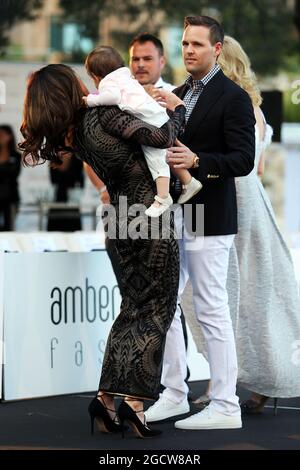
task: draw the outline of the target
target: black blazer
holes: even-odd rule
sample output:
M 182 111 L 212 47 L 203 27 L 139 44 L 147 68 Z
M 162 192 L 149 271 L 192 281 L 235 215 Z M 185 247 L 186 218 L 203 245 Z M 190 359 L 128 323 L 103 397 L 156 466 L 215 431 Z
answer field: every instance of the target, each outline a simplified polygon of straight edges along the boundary
M 234 178 L 249 174 L 254 167 L 255 149 L 255 121 L 253 107 L 249 95 L 220 71 L 207 84 L 199 98 L 188 121 L 184 132 L 179 138 L 183 143 L 199 156 L 199 168 L 190 170 L 191 174 L 203 184 L 202 190 L 186 204 L 191 204 L 193 229 L 195 232 L 196 224 L 195 216 L 197 205 L 202 204 L 204 209 L 204 226 L 198 223 L 197 234 L 212 235 L 224 235 L 237 233 L 237 208 L 235 182 Z M 182 99 L 189 88 L 185 83 L 174 91 Z M 185 220 L 191 221 L 186 205 L 185 210 Z

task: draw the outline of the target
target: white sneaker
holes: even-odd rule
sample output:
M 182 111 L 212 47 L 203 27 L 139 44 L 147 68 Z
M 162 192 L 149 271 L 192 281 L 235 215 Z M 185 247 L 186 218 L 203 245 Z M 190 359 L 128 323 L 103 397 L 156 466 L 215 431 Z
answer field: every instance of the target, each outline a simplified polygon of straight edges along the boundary
M 178 200 L 178 204 L 183 204 L 193 197 L 196 194 L 201 190 L 202 186 L 201 182 L 192 177 L 191 181 L 186 185 L 183 185 L 183 190 Z
M 145 212 L 146 215 L 150 217 L 158 217 L 166 211 L 173 203 L 172 196 L 171 198 L 170 193 L 166 198 L 162 198 L 156 195 L 154 199 L 160 203 L 159 207 L 155 207 L 153 203 Z
M 153 422 L 162 420 L 187 413 L 191 410 L 187 399 L 185 399 L 181 402 L 179 404 L 172 401 L 163 396 L 161 396 L 158 401 L 157 401 L 150 407 L 145 412 L 146 422 Z
M 175 427 L 179 429 L 195 430 L 208 429 L 235 429 L 242 427 L 241 415 L 232 416 L 226 415 L 214 410 L 212 406 L 207 406 L 204 410 L 185 419 L 175 422 Z

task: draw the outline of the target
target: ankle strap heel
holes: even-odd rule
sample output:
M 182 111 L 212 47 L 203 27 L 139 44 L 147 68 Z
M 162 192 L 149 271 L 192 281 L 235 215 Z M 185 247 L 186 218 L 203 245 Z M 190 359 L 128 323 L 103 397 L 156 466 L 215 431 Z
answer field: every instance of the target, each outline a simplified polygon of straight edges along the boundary
M 116 433 L 121 431 L 121 426 L 117 421 L 118 417 L 116 411 L 107 407 L 105 404 L 104 400 L 99 400 L 97 396 L 90 402 L 88 409 L 91 421 L 91 434 L 94 434 L 94 424 L 95 418 L 101 432 L 108 433 Z M 109 414 L 109 410 L 110 411 L 116 414 L 113 420 Z
M 155 437 L 161 434 L 160 430 L 151 429 L 147 426 L 145 416 L 143 424 L 137 415 L 144 412 L 144 409 L 136 411 L 128 405 L 126 401 L 123 401 L 119 407 L 118 412 L 119 417 L 122 424 L 127 421 L 134 433 L 138 438 L 148 438 Z M 142 401 L 138 400 L 133 399 L 128 401 Z

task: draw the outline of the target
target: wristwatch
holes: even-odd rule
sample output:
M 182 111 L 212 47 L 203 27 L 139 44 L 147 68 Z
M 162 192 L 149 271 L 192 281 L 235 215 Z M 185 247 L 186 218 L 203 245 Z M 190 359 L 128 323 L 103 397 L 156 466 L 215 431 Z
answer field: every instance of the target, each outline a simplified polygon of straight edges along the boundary
M 198 168 L 199 166 L 199 157 L 195 154 L 192 168 Z

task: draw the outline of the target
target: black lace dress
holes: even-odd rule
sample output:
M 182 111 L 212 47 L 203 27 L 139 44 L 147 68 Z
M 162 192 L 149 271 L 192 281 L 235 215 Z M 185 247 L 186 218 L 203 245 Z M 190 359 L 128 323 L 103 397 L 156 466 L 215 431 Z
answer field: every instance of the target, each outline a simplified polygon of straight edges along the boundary
M 99 390 L 114 394 L 153 399 L 158 398 L 166 334 L 173 318 L 176 307 L 179 273 L 179 255 L 177 242 L 174 236 L 172 217 L 169 237 L 159 231 L 160 235 L 150 238 L 149 233 L 149 222 L 160 225 L 162 217 L 158 219 L 148 218 L 141 207 L 140 215 L 125 212 L 119 205 L 120 201 L 127 202 L 128 208 L 134 204 L 142 204 L 148 207 L 153 202 L 155 186 L 141 149 L 141 145 L 165 148 L 172 146 L 181 126 L 184 121 L 185 111 L 184 106 L 178 106 L 168 122 L 159 129 L 113 107 L 98 107 L 87 110 L 83 113 L 75 132 L 75 143 L 78 157 L 89 164 L 97 175 L 103 180 L 107 187 L 115 214 L 107 213 L 106 222 L 110 228 L 108 233 L 109 245 L 113 243 L 121 275 L 122 302 L 120 312 L 112 327 L 107 341 L 99 387 Z M 116 237 L 112 236 L 110 231 L 111 227 L 116 227 Z M 135 230 L 142 232 L 140 236 L 132 235 Z M 126 230 L 130 233 L 126 237 Z

